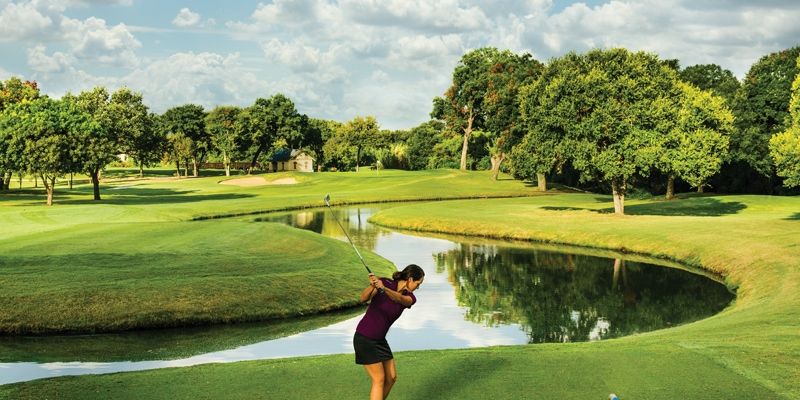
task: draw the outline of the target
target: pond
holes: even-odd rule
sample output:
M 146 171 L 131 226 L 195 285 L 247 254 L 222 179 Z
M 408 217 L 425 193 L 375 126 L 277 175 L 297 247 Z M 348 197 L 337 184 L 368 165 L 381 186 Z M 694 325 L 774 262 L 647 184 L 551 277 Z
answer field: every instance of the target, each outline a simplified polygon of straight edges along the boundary
M 714 278 L 644 258 L 590 250 L 461 237 L 400 232 L 368 223 L 369 216 L 388 205 L 369 206 L 329 210 L 321 209 L 246 218 L 255 223 L 282 223 L 342 240 L 346 239 L 334 217 L 344 224 L 358 247 L 372 250 L 400 267 L 415 262 L 427 272 L 424 285 L 415 293 L 419 301 L 398 320 L 387 337 L 394 351 L 477 347 L 515 344 L 601 340 L 660 329 L 705 318 L 723 310 L 735 296 Z M 210 363 L 325 354 L 352 353 L 351 337 L 364 309 L 356 309 L 278 322 L 75 336 L 0 338 L 0 384 L 64 375 L 117 372 Z M 360 263 L 354 251 L 353 263 Z

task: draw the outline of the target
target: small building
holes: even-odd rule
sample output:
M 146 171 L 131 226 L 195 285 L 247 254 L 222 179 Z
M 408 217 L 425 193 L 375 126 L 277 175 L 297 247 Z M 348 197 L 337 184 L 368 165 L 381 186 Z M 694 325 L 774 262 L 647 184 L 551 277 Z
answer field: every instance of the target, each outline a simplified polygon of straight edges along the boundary
M 269 172 L 295 171 L 302 172 L 314 172 L 313 158 L 304 150 L 292 149 L 278 149 L 280 150 L 275 150 L 269 160 L 270 168 L 267 168 Z

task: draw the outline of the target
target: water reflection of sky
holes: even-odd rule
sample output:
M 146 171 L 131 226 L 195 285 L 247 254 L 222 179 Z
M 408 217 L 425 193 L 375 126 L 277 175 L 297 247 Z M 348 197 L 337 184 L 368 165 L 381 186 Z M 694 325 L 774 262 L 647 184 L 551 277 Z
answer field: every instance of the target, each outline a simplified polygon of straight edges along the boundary
M 369 248 L 401 268 L 412 263 L 420 265 L 426 272 L 424 284 L 415 292 L 418 302 L 395 323 L 388 334 L 388 339 L 394 351 L 432 349 L 465 348 L 529 343 L 529 335 L 516 323 L 487 325 L 472 322 L 465 318 L 467 308 L 459 306 L 454 285 L 448 281 L 448 271 L 440 265 L 438 273 L 435 255 L 458 249 L 460 245 L 449 240 L 408 235 L 373 226 L 365 222 L 374 210 L 353 208 L 336 215 L 342 220 L 359 247 Z M 0 363 L 0 384 L 64 375 L 92 374 L 188 366 L 200 364 L 328 354 L 352 353 L 352 336 L 361 315 L 321 328 L 282 338 L 175 360 L 124 362 L 98 362 Z M 297 213 L 291 216 L 274 216 L 269 219 L 304 227 L 346 241 L 339 226 L 332 220 L 332 214 L 312 211 Z M 600 317 L 589 331 L 588 340 L 598 340 L 609 328 L 609 322 Z M 581 316 L 574 311 L 572 318 L 576 324 Z M 353 262 L 359 262 L 354 252 Z

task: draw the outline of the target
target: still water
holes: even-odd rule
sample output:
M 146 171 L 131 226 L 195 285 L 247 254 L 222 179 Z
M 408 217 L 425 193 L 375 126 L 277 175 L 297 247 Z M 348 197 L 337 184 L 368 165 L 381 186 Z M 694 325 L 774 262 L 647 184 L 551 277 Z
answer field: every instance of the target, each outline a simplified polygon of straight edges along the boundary
M 400 267 L 414 262 L 426 271 L 425 283 L 415 294 L 419 301 L 392 326 L 388 338 L 394 351 L 477 347 L 531 343 L 600 340 L 659 329 L 704 318 L 720 312 L 734 297 L 723 285 L 707 277 L 682 270 L 615 257 L 601 257 L 577 248 L 557 248 L 534 244 L 479 240 L 465 237 L 410 234 L 372 225 L 367 220 L 380 207 L 370 206 L 328 210 L 314 210 L 247 218 L 255 223 L 282 223 L 342 240 L 347 240 L 333 217 L 342 222 L 359 248 L 372 250 Z M 0 384 L 64 375 L 102 373 L 260 359 L 352 352 L 351 337 L 364 309 L 355 309 L 292 321 L 96 335 L 20 338 L 0 338 Z M 301 333 L 285 337 L 276 337 L 287 330 Z M 359 263 L 354 251 L 353 262 Z

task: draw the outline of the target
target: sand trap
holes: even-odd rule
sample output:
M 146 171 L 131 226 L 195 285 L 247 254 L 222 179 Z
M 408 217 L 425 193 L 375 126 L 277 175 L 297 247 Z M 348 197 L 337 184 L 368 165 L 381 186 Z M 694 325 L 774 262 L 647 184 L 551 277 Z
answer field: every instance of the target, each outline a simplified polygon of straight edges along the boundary
M 230 185 L 240 186 L 245 187 L 251 186 L 272 185 L 290 185 L 298 183 L 296 179 L 292 177 L 278 179 L 273 181 L 268 181 L 262 177 L 250 177 L 246 178 L 240 178 L 227 180 L 220 182 L 221 184 Z

